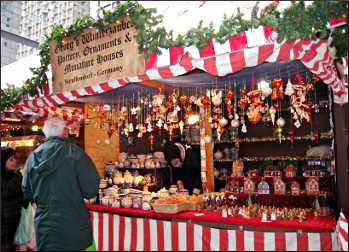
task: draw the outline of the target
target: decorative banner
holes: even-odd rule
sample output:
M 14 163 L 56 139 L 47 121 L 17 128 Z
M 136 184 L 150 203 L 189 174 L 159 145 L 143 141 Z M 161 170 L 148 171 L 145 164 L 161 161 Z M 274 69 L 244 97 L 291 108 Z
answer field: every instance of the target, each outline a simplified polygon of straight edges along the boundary
M 138 76 L 144 74 L 144 56 L 138 53 L 138 44 L 134 37 L 136 32 L 128 17 L 117 21 L 115 25 L 110 26 L 106 32 L 101 32 L 94 28 L 88 28 L 75 40 L 69 38 L 64 39 L 62 48 L 57 48 L 57 41 L 49 41 L 50 53 L 53 76 L 53 88 L 54 92 L 60 92 L 74 90 L 79 88 L 86 87 L 96 84 L 124 78 L 131 76 Z

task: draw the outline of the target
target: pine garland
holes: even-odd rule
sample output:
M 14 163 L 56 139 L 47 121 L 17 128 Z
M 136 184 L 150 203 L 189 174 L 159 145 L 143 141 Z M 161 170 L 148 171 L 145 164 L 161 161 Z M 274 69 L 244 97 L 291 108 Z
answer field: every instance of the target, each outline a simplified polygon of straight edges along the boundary
M 0 107 L 1 111 L 13 104 L 18 103 L 26 95 L 35 96 L 38 89 L 42 91 L 43 87 L 48 81 L 46 74 L 50 61 L 48 41 L 56 40 L 60 47 L 67 37 L 76 38 L 88 27 L 94 27 L 101 31 L 106 31 L 109 25 L 126 16 L 130 17 L 131 22 L 135 27 L 137 31 L 136 37 L 139 47 L 139 52 L 142 53 L 147 49 L 146 58 L 153 52 L 160 54 L 159 48 L 167 48 L 179 46 L 189 46 L 194 45 L 200 49 L 206 46 L 210 38 L 215 38 L 218 42 L 223 43 L 227 41 L 230 36 L 252 28 L 256 28 L 261 25 L 269 25 L 275 28 L 278 33 L 278 42 L 303 38 L 326 38 L 330 35 L 326 26 L 329 19 L 333 17 L 343 17 L 347 19 L 348 5 L 348 1 L 339 0 L 341 1 L 314 1 L 306 7 L 304 1 L 293 1 L 291 6 L 281 13 L 277 10 L 277 6 L 273 3 L 259 11 L 258 3 L 253 7 L 250 20 L 245 20 L 241 17 L 239 8 L 237 14 L 229 17 L 225 14 L 218 31 L 214 31 L 212 22 L 208 27 L 203 27 L 201 20 L 198 26 L 189 30 L 185 35 L 179 35 L 174 40 L 172 31 L 167 32 L 165 28 L 159 26 L 162 22 L 163 15 L 158 15 L 155 8 L 145 8 L 136 1 L 129 1 L 116 5 L 113 10 L 99 10 L 102 15 L 95 20 L 88 16 L 82 16 L 76 20 L 70 27 L 65 28 L 60 24 L 55 24 L 50 34 L 45 36 L 44 40 L 39 47 L 39 51 L 41 66 L 37 68 L 30 68 L 33 74 L 32 78 L 26 80 L 23 86 L 18 88 L 11 86 L 5 89 L 1 89 L 1 98 Z M 348 54 L 348 23 L 333 32 L 333 39 L 332 46 L 336 46 L 338 59 Z

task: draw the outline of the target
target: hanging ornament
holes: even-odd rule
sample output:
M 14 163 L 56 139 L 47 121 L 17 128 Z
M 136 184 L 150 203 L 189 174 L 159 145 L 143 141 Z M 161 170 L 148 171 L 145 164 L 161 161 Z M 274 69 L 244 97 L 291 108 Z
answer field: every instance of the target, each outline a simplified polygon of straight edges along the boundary
M 192 108 L 190 105 L 186 110 L 187 115 L 191 115 L 193 112 Z
M 279 97 L 281 101 L 285 99 L 284 98 L 285 94 L 282 85 L 279 89 Z
M 279 98 L 278 93 L 278 91 L 275 87 L 272 92 L 271 99 L 273 100 L 277 100 Z
M 239 120 L 237 119 L 233 119 L 231 122 L 231 126 L 234 128 L 238 128 L 240 124 Z
M 301 125 L 300 121 L 298 120 L 296 120 L 294 124 L 296 128 L 299 128 Z
M 151 123 L 148 123 L 147 126 L 147 132 L 150 132 L 148 133 L 152 132 L 152 127 Z
M 276 121 L 277 126 L 283 128 L 285 125 L 285 120 L 281 117 L 277 119 L 279 120 Z
M 209 107 L 210 103 L 210 98 L 207 96 L 201 96 L 200 99 L 199 99 L 201 103 L 205 108 L 206 109 Z
M 172 123 L 171 125 L 169 125 L 168 129 L 169 137 L 170 142 L 172 140 L 173 132 L 173 128 Z
M 132 122 L 129 124 L 128 130 L 129 132 L 133 132 L 134 130 L 134 128 Z
M 171 110 L 170 111 L 174 109 L 174 105 L 172 101 L 168 100 L 170 101 L 167 101 L 165 104 L 165 108 L 166 106 L 167 110 Z
M 137 108 L 136 107 L 132 107 L 131 109 L 131 113 L 132 115 L 136 115 L 137 113 Z
M 163 121 L 160 119 L 159 119 L 156 124 L 156 126 L 160 129 L 163 125 Z
M 233 111 L 234 107 L 234 105 L 230 103 L 231 104 L 227 104 L 227 111 L 231 113 Z
M 112 127 L 108 129 L 107 132 L 108 137 L 111 138 L 113 134 L 115 131 L 116 130 Z
M 182 106 L 186 106 L 187 105 L 189 101 L 189 97 L 185 95 L 181 95 L 183 96 L 180 96 L 179 100 Z
M 275 110 L 274 106 L 271 106 L 269 110 L 270 115 L 272 120 L 272 124 L 275 125 L 276 108 Z
M 205 136 L 204 139 L 205 143 L 207 144 L 211 143 L 211 137 L 209 136 Z
M 293 146 L 295 137 L 295 131 L 292 129 L 291 129 L 288 134 L 289 134 L 291 146 Z
M 258 89 L 261 90 L 263 98 L 264 97 L 265 99 L 265 97 L 269 97 L 272 93 L 272 88 L 271 88 L 269 83 L 267 81 L 263 80 L 258 83 Z
M 221 127 L 225 127 L 228 123 L 228 120 L 223 117 L 223 119 L 222 117 L 219 121 L 219 123 Z
M 217 131 L 217 140 L 220 141 L 221 141 L 221 136 L 224 132 L 224 128 L 220 126 L 218 126 Z
M 155 137 L 151 134 L 149 137 L 149 141 L 151 149 L 152 150 L 153 150 L 154 138 Z
M 292 96 L 294 93 L 294 89 L 290 79 L 289 78 L 286 86 L 285 93 L 287 96 Z
M 226 98 L 229 100 L 235 99 L 234 98 L 234 93 L 230 88 L 227 92 Z
M 319 82 L 320 81 L 320 77 L 319 76 L 315 74 L 313 78 L 315 82 Z
M 161 94 L 157 95 L 154 95 L 153 98 L 152 105 L 155 106 L 161 106 L 163 103 L 165 99 L 165 96 Z
M 280 90 L 278 89 L 282 86 L 282 82 L 283 82 L 282 78 L 276 78 L 272 80 L 273 85 L 276 90 Z
M 182 120 L 179 122 L 179 126 L 181 135 L 183 135 L 184 126 L 184 122 Z
M 247 128 L 245 123 L 243 123 L 241 131 L 243 132 L 241 133 L 247 133 Z
M 276 129 L 276 134 L 278 138 L 280 144 L 281 144 L 282 138 L 283 128 L 279 127 Z
M 222 90 L 218 90 L 216 89 L 211 92 L 211 97 L 213 98 L 211 98 L 213 105 L 218 107 L 219 106 L 221 105 L 222 101 Z
M 315 143 L 318 144 L 319 136 L 319 134 L 318 129 L 314 129 L 313 132 L 313 136 L 312 137 Z

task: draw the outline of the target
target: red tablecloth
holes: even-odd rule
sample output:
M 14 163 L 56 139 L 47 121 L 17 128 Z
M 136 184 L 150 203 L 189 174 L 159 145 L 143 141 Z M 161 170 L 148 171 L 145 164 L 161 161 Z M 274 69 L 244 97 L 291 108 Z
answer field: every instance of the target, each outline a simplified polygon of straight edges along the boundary
M 258 228 L 269 229 L 304 230 L 302 231 L 334 231 L 336 224 L 336 220 L 334 216 L 322 217 L 315 217 L 310 212 L 306 221 L 301 222 L 294 220 L 280 220 L 268 222 L 262 222 L 260 218 L 256 217 L 248 219 L 242 217 L 242 216 L 223 218 L 221 216 L 217 211 L 208 211 L 204 210 L 200 212 L 204 214 L 197 217 L 198 211 L 188 211 L 176 214 L 169 214 L 157 213 L 153 211 L 145 211 L 141 209 L 123 208 L 113 208 L 108 206 L 98 205 L 87 205 L 87 209 L 94 211 L 114 213 L 116 214 L 132 216 L 145 217 L 159 219 L 178 219 L 225 224 L 230 225 L 238 225 Z

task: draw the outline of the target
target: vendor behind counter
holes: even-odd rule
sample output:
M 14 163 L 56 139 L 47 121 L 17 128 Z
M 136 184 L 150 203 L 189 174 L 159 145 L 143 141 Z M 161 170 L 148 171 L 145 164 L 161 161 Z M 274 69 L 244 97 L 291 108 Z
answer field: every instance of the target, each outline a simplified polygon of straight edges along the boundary
M 185 145 L 180 142 L 178 138 L 177 138 L 167 144 L 164 151 L 165 157 L 169 165 L 163 172 L 163 184 L 167 189 L 172 185 L 177 185 L 183 183 L 183 187 L 188 190 L 191 195 L 194 189 L 198 189 L 202 192 L 201 172 L 200 161 L 200 150 L 199 146 L 191 146 Z

